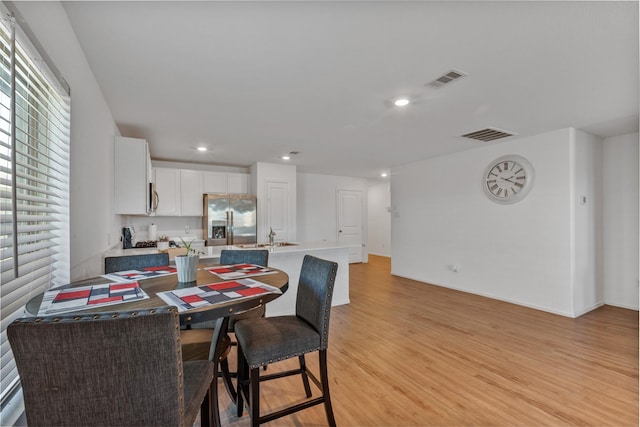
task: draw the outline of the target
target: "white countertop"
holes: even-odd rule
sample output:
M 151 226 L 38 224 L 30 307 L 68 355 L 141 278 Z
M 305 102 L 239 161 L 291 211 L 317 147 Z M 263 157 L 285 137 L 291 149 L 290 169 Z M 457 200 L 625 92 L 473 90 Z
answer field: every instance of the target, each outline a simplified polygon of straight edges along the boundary
M 347 248 L 350 246 L 341 245 L 334 241 L 330 242 L 326 241 L 318 242 L 302 242 L 287 246 L 260 247 L 256 249 L 268 249 L 270 252 L 270 257 L 278 254 L 282 254 L 326 249 Z M 161 252 L 154 248 L 133 248 L 131 249 L 116 249 L 108 251 L 104 253 L 104 257 L 121 256 L 127 256 L 145 254 L 151 254 Z M 200 255 L 200 259 L 219 258 L 221 250 L 226 249 L 236 250 L 251 249 L 257 248 L 243 248 L 237 245 L 223 245 L 219 246 L 207 246 L 198 249 L 205 253 Z

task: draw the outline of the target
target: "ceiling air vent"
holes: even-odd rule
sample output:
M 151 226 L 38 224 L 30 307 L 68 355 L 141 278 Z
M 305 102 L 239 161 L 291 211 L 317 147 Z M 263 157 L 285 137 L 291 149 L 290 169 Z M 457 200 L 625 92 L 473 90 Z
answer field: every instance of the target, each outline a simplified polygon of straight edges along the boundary
M 426 85 L 435 88 L 439 88 L 446 85 L 451 83 L 459 79 L 468 75 L 467 73 L 457 70 L 452 70 L 448 72 L 429 83 Z
M 476 140 L 485 142 L 492 141 L 498 139 L 509 137 L 516 135 L 515 133 L 497 129 L 495 128 L 487 128 L 485 129 L 469 133 L 462 135 L 462 137 Z

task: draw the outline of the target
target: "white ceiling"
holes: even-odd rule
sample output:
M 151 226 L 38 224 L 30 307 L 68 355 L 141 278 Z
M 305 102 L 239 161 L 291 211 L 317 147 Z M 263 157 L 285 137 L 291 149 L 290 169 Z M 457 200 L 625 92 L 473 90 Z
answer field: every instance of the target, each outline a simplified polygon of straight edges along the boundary
M 153 159 L 244 166 L 259 161 L 279 163 L 281 153 L 299 151 L 291 162 L 299 171 L 371 178 L 394 166 L 444 154 L 476 148 L 482 144 L 459 137 L 463 134 L 488 127 L 508 130 L 523 137 L 572 126 L 606 137 L 638 131 L 638 2 L 455 2 L 346 1 L 230 2 L 110 2 L 76 1 L 63 4 L 123 136 L 147 138 Z M 425 85 L 451 69 L 463 70 L 468 76 L 438 90 Z M 414 101 L 407 108 L 392 107 L 391 100 L 406 95 Z M 201 144 L 210 148 L 205 155 L 194 150 Z

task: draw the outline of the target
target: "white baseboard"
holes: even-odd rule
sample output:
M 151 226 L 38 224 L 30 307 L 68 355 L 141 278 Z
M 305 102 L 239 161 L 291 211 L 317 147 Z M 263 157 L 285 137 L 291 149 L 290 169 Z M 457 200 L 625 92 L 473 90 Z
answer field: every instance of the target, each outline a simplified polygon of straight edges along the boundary
M 617 303 L 607 302 L 606 302 L 602 305 L 607 305 L 620 308 L 627 309 L 635 311 L 639 311 L 639 308 L 636 304 L 635 306 Z
M 466 288 L 460 288 L 441 283 L 429 281 L 422 279 L 399 275 L 392 272 L 391 274 L 398 277 L 402 277 L 429 285 L 432 285 L 467 293 L 505 302 L 554 314 L 566 317 L 573 318 L 577 317 L 573 313 L 561 311 L 524 302 L 494 295 L 489 293 L 479 292 L 475 290 L 470 290 Z

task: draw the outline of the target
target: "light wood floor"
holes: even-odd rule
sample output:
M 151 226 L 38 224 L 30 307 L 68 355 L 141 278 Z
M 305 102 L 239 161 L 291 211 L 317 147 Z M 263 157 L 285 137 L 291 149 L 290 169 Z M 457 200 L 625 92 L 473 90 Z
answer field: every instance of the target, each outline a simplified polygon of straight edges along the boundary
M 572 319 L 481 297 L 391 276 L 389 259 L 370 255 L 369 264 L 355 264 L 350 267 L 350 304 L 333 308 L 329 343 L 329 372 L 335 417 L 339 426 L 563 426 L 569 425 L 622 426 L 638 425 L 638 312 L 605 306 L 577 319 Z M 296 377 L 263 383 L 263 409 L 272 409 L 304 396 L 300 380 Z M 300 426 L 327 425 L 322 405 L 268 424 L 275 426 Z M 223 426 L 249 426 L 247 413 L 239 420 L 224 390 L 220 387 Z M 270 365 L 269 372 L 293 366 L 288 361 L 280 365 Z M 318 365 L 313 354 L 307 363 L 314 368 Z

